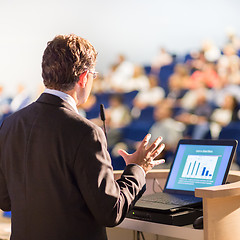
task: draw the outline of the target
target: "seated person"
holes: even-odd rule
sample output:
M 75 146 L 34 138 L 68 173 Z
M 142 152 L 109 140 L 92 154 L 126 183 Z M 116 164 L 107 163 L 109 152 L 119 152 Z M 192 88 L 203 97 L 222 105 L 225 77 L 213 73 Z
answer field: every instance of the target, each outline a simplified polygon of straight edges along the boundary
M 156 57 L 154 57 L 154 58 L 151 65 L 151 73 L 157 76 L 159 73 L 162 66 L 168 65 L 172 63 L 173 59 L 171 55 L 167 52 L 165 48 L 161 47 Z
M 186 137 L 189 137 L 195 139 L 201 139 L 205 138 L 205 137 L 210 130 L 209 123 L 209 119 L 211 115 L 212 111 L 212 109 L 210 105 L 207 100 L 205 91 L 199 91 L 197 97 L 195 106 L 190 110 L 189 111 L 187 110 L 177 116 L 176 117 L 177 120 L 187 125 Z
M 189 74 L 187 69 L 185 65 L 181 64 L 177 64 L 174 69 L 174 73 L 170 76 L 168 82 L 169 92 L 167 96 L 167 100 L 171 103 L 174 108 L 181 108 L 181 104 L 180 102 L 181 100 L 188 91 L 189 89 Z
M 131 118 L 130 111 L 127 106 L 123 104 L 123 100 L 122 95 L 118 94 L 115 94 L 110 96 L 109 103 L 109 108 L 106 109 L 106 125 L 108 129 L 107 131 L 108 141 L 108 146 L 109 148 L 114 147 L 114 145 L 120 141 L 121 141 L 122 136 L 121 129 L 127 125 L 131 122 Z
M 109 90 L 113 90 L 112 91 L 121 93 L 129 91 L 128 90 L 128 83 L 131 78 L 132 78 L 134 71 L 134 65 L 130 62 L 126 60 L 125 56 L 121 55 L 119 55 L 118 58 L 117 63 L 112 65 L 111 71 L 110 72 L 106 78 L 106 82 L 107 81 L 110 88 Z
M 203 84 L 208 88 L 212 88 L 218 85 L 219 79 L 218 73 L 217 72 L 215 68 L 215 65 L 216 64 L 207 62 L 207 63 L 204 64 L 202 69 L 200 70 L 195 71 L 191 76 L 190 79 L 190 89 L 196 89 Z
M 217 139 L 222 128 L 223 127 L 228 125 L 231 121 L 235 121 L 238 120 L 238 114 L 239 108 L 237 99 L 233 96 L 229 94 L 230 95 L 225 95 L 223 104 L 222 105 L 220 108 L 216 108 L 213 112 L 210 118 L 211 122 L 211 126 L 210 124 L 212 136 Z
M 154 112 L 154 118 L 156 122 L 153 124 L 149 131 L 149 133 L 151 133 L 153 140 L 155 136 L 157 136 L 160 132 L 165 144 L 165 150 L 164 154 L 165 154 L 166 161 L 170 161 L 173 160 L 168 157 L 172 157 L 177 145 L 179 140 L 183 137 L 183 133 L 185 126 L 181 123 L 177 121 L 172 118 L 173 112 L 171 105 L 168 101 L 163 101 L 155 107 Z
M 156 77 L 154 75 L 150 75 L 149 78 L 150 87 L 139 92 L 134 99 L 133 102 L 134 107 L 133 112 L 139 112 L 138 115 L 140 115 L 140 111 L 145 108 L 149 106 L 154 107 L 164 99 L 165 93 L 163 89 L 159 86 L 158 87 L 158 82 Z
M 134 68 L 134 72 L 132 77 L 130 78 L 126 87 L 126 89 L 128 92 L 137 90 L 138 91 L 144 91 L 144 90 L 149 88 L 149 80 L 147 76 L 145 75 L 144 70 L 140 65 L 135 65 Z

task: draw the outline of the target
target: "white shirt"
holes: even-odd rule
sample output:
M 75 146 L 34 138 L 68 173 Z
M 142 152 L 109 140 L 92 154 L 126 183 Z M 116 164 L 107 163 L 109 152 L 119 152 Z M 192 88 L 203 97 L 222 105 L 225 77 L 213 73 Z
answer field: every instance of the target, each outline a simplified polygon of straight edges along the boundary
M 46 93 L 54 95 L 60 98 L 65 101 L 72 106 L 74 110 L 78 113 L 78 111 L 75 100 L 69 95 L 61 91 L 56 90 L 52 89 L 50 89 L 46 88 L 44 91 L 44 93 Z

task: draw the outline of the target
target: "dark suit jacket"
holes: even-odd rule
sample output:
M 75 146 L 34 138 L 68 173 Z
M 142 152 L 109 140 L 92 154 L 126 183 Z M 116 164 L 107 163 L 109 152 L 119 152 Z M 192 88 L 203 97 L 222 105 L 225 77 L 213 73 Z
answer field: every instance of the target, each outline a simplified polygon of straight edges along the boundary
M 86 119 L 78 115 L 68 103 L 53 95 L 43 93 L 36 102 L 8 117 L 2 125 L 0 131 L 0 209 L 12 211 L 12 240 L 95 240 L 107 239 L 105 226 L 115 226 L 123 220 L 132 203 L 143 191 L 145 184 L 144 172 L 137 165 L 128 165 L 119 180 L 114 181 L 113 171 L 105 137 L 101 129 Z

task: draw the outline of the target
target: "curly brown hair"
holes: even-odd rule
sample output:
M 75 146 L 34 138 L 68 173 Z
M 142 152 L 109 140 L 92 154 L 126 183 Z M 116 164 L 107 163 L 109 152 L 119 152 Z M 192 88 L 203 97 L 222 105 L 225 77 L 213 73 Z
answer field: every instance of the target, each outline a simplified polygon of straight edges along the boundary
M 47 88 L 54 89 L 62 91 L 67 91 L 72 89 L 78 81 L 79 77 L 84 71 L 89 70 L 95 67 L 97 53 L 93 46 L 91 45 L 89 41 L 74 34 L 68 35 L 59 35 L 55 37 L 52 41 L 48 42 L 47 48 L 45 49 L 42 61 L 42 75 L 44 84 Z

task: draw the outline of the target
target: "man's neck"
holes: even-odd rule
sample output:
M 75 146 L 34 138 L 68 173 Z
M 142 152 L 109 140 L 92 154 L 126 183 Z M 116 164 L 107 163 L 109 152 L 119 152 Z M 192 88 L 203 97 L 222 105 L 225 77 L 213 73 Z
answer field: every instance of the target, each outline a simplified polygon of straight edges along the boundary
M 75 108 L 76 112 L 78 112 L 77 108 L 76 104 L 77 106 L 76 94 L 75 96 L 74 92 L 70 91 L 62 91 L 51 89 L 46 88 L 44 91 L 44 93 L 46 93 L 54 95 L 59 97 L 63 100 L 69 103 L 73 108 L 74 110 Z
M 63 92 L 69 95 L 73 98 L 76 103 L 76 106 L 78 104 L 78 100 L 76 91 L 74 90 L 76 89 L 71 89 L 73 90 L 65 91 Z

